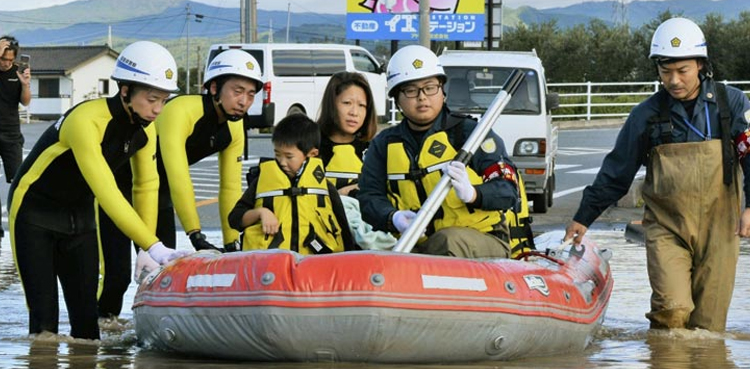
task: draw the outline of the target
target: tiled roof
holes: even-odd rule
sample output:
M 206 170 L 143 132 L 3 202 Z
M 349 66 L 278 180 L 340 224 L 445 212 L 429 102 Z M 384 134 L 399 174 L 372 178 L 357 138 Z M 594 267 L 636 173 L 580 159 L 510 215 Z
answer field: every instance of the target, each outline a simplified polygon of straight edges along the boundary
M 30 55 L 30 62 L 33 74 L 51 74 L 64 75 L 87 61 L 109 53 L 113 58 L 117 57 L 118 53 L 104 44 L 96 46 L 53 46 L 31 47 L 22 47 L 18 54 L 26 54 Z

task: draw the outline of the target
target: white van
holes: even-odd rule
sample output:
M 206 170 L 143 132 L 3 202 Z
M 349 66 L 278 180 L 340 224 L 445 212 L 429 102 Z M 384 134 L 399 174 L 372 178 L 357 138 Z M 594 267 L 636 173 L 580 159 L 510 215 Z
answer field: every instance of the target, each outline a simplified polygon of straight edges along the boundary
M 550 110 L 558 107 L 559 101 L 557 94 L 548 93 L 543 66 L 535 51 L 526 52 L 446 50 L 439 57 L 447 75 L 446 91 L 448 108 L 454 112 L 465 113 L 480 117 L 494 99 L 512 70 L 519 69 L 525 73 L 525 79 L 503 111 L 498 121 L 494 124 L 493 129 L 504 141 L 509 154 L 523 175 L 528 200 L 533 202 L 533 211 L 537 213 L 545 213 L 552 204 L 555 185 L 554 169 L 556 160 L 558 131 L 551 121 Z
M 251 54 L 260 64 L 264 85 L 262 98 L 257 98 L 249 110 L 245 122 L 245 128 L 259 128 L 272 127 L 288 114 L 303 113 L 315 120 L 318 116 L 320 103 L 326 86 L 332 74 L 343 70 L 360 72 L 367 78 L 373 93 L 378 116 L 386 115 L 386 79 L 383 66 L 365 49 L 354 45 L 330 44 L 310 44 L 257 43 L 253 44 L 215 44 L 210 47 L 205 66 L 208 66 L 213 58 L 222 51 L 228 49 L 241 49 Z

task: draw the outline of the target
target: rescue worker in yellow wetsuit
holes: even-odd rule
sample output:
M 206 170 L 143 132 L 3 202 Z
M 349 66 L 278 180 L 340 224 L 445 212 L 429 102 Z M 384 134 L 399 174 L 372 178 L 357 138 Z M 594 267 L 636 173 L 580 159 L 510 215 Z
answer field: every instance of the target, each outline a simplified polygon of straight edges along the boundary
M 171 100 L 155 123 L 159 139 L 158 162 L 161 181 L 158 235 L 169 245 L 175 243 L 174 209 L 195 250 L 212 249 L 222 251 L 237 251 L 239 244 L 239 233 L 229 226 L 227 216 L 242 194 L 242 158 L 244 145 L 243 118 L 262 86 L 260 64 L 246 51 L 231 49 L 218 54 L 207 66 L 204 86 L 209 93 L 202 95 L 179 96 Z M 219 198 L 219 209 L 224 247 L 218 247 L 208 242 L 202 232 L 195 200 L 195 195 L 188 166 L 218 152 L 220 181 Z
M 605 158 L 593 184 L 585 188 L 579 208 L 567 228 L 565 237 L 579 244 L 590 226 L 600 214 L 626 194 L 636 174 L 643 164 L 647 170 L 642 192 L 645 205 L 643 223 L 645 234 L 647 269 L 652 290 L 650 311 L 646 315 L 652 328 L 699 328 L 717 331 L 724 331 L 734 286 L 736 266 L 739 255 L 739 237 L 750 237 L 750 161 L 746 156 L 749 147 L 750 101 L 739 89 L 714 82 L 708 57 L 706 40 L 698 25 L 686 18 L 673 18 L 661 23 L 652 36 L 650 57 L 655 63 L 663 88 L 633 109 L 617 137 L 614 148 Z M 740 203 L 743 186 L 745 195 L 744 206 Z M 740 165 L 744 173 L 744 187 L 739 172 Z
M 437 56 L 424 46 L 410 45 L 398 50 L 390 60 L 387 72 L 389 95 L 395 99 L 405 118 L 399 125 L 380 132 L 372 141 L 364 160 L 358 196 L 364 220 L 378 230 L 402 233 L 410 225 L 419 209 L 441 177 L 441 171 L 445 171 L 451 178 L 452 188 L 425 231 L 427 237 L 416 245 L 415 252 L 463 257 L 508 257 L 510 252 L 508 227 L 503 217 L 504 212 L 519 205 L 518 183 L 514 167 L 507 155 L 502 139 L 491 131 L 467 165 L 453 159 L 475 127 L 477 122 L 468 117 L 452 114 L 445 106 L 443 88 L 446 76 Z
M 170 100 L 154 123 L 158 136 L 157 163 L 160 177 L 158 226 L 155 233 L 167 247 L 175 248 L 176 242 L 174 215 L 175 209 L 196 250 L 211 249 L 225 251 L 208 242 L 202 233 L 190 174 L 189 166 L 212 154 L 219 153 L 219 171 L 220 177 L 219 210 L 222 221 L 224 242 L 229 250 L 237 250 L 238 233 L 229 227 L 226 220 L 230 209 L 241 195 L 242 166 L 241 157 L 244 146 L 244 136 L 242 118 L 253 102 L 255 94 L 262 87 L 260 66 L 252 56 L 241 50 L 228 50 L 216 56 L 208 66 L 205 85 L 208 94 L 178 96 Z M 116 228 L 108 218 L 100 216 L 100 232 L 105 264 L 104 282 L 99 301 L 99 317 L 117 317 L 122 309 L 123 297 L 130 283 L 131 267 L 129 239 Z M 128 168 L 123 168 L 115 174 L 118 185 L 126 196 L 132 191 L 132 176 Z
M 375 108 L 373 95 L 366 78 L 360 73 L 343 71 L 334 74 L 328 82 L 322 98 L 320 116 L 317 122 L 321 131 L 321 141 L 319 156 L 324 163 L 327 177 L 336 187 L 341 195 L 347 195 L 355 198 L 358 191 L 358 181 L 362 165 L 362 159 L 370 141 L 377 131 L 377 113 Z
M 282 248 L 305 254 L 322 254 L 356 249 L 346 218 L 341 200 L 335 186 L 326 180 L 322 161 L 317 157 L 320 134 L 317 124 L 303 114 L 287 116 L 277 124 L 272 135 L 275 159 L 262 161 L 256 171 L 251 172 L 249 186 L 230 214 L 229 221 L 232 227 L 244 232 L 242 250 Z
M 118 82 L 118 94 L 112 97 L 86 101 L 74 107 L 44 132 L 22 164 L 12 183 L 9 195 L 9 219 L 13 252 L 29 310 L 29 333 L 58 332 L 58 278 L 62 287 L 71 326 L 70 335 L 75 338 L 98 339 L 97 292 L 99 264 L 95 215 L 95 200 L 121 230 L 161 265 L 185 254 L 165 247 L 155 235 L 158 178 L 155 161 L 156 145 L 155 127 L 150 123 L 160 112 L 171 92 L 177 90 L 175 61 L 166 49 L 154 42 L 140 41 L 127 46 L 118 57 L 112 78 Z M 131 165 L 134 174 L 132 207 L 116 187 L 112 171 L 123 165 Z

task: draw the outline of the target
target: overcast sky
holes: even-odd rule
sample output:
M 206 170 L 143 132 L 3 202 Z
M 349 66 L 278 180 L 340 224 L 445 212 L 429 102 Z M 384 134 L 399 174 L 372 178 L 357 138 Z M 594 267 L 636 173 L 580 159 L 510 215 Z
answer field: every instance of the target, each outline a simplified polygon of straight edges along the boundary
M 286 10 L 290 3 L 292 12 L 301 12 L 312 11 L 326 13 L 336 13 L 343 14 L 346 10 L 346 0 L 257 0 L 259 9 L 272 10 Z M 28 1 L 12 0 L 2 0 L 0 3 L 0 11 L 22 10 L 46 7 L 72 2 L 75 0 L 32 0 Z M 569 5 L 595 1 L 605 1 L 603 0 L 505 0 L 504 5 L 509 7 L 516 8 L 522 5 L 527 5 L 541 9 L 552 7 L 560 7 Z M 193 1 L 224 7 L 239 7 L 240 0 L 195 0 Z M 625 0 L 629 2 L 632 0 Z

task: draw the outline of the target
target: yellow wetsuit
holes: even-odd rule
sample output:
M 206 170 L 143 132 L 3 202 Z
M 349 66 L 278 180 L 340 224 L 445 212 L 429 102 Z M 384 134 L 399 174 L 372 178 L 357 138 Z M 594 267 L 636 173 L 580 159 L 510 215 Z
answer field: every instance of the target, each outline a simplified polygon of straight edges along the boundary
M 58 311 L 57 278 L 63 287 L 71 326 L 71 337 L 99 339 L 96 293 L 98 284 L 99 260 L 95 215 L 95 199 L 119 228 L 140 247 L 146 249 L 158 241 L 152 229 L 156 222 L 158 187 L 159 182 L 155 161 L 156 144 L 154 127 L 132 124 L 119 96 L 88 101 L 76 106 L 43 133 L 21 166 L 11 186 L 9 196 L 9 218 L 12 248 L 29 309 L 29 333 L 58 332 Z M 129 163 L 133 171 L 133 207 L 124 197 L 116 185 L 113 170 Z
M 170 204 L 166 201 L 166 207 L 173 205 L 185 232 L 201 229 L 195 198 L 195 193 L 188 166 L 218 152 L 220 181 L 219 198 L 219 214 L 221 219 L 223 239 L 225 244 L 236 241 L 239 233 L 228 225 L 227 216 L 242 194 L 242 159 L 244 144 L 243 120 L 220 122 L 210 95 L 182 95 L 169 101 L 155 122 L 159 143 L 158 155 L 159 169 L 162 182 L 160 196 L 172 199 Z M 162 232 L 174 234 L 174 227 L 164 230 L 162 216 L 159 220 L 159 234 L 161 239 L 168 239 Z M 166 199 L 162 198 L 160 207 L 164 208 Z

